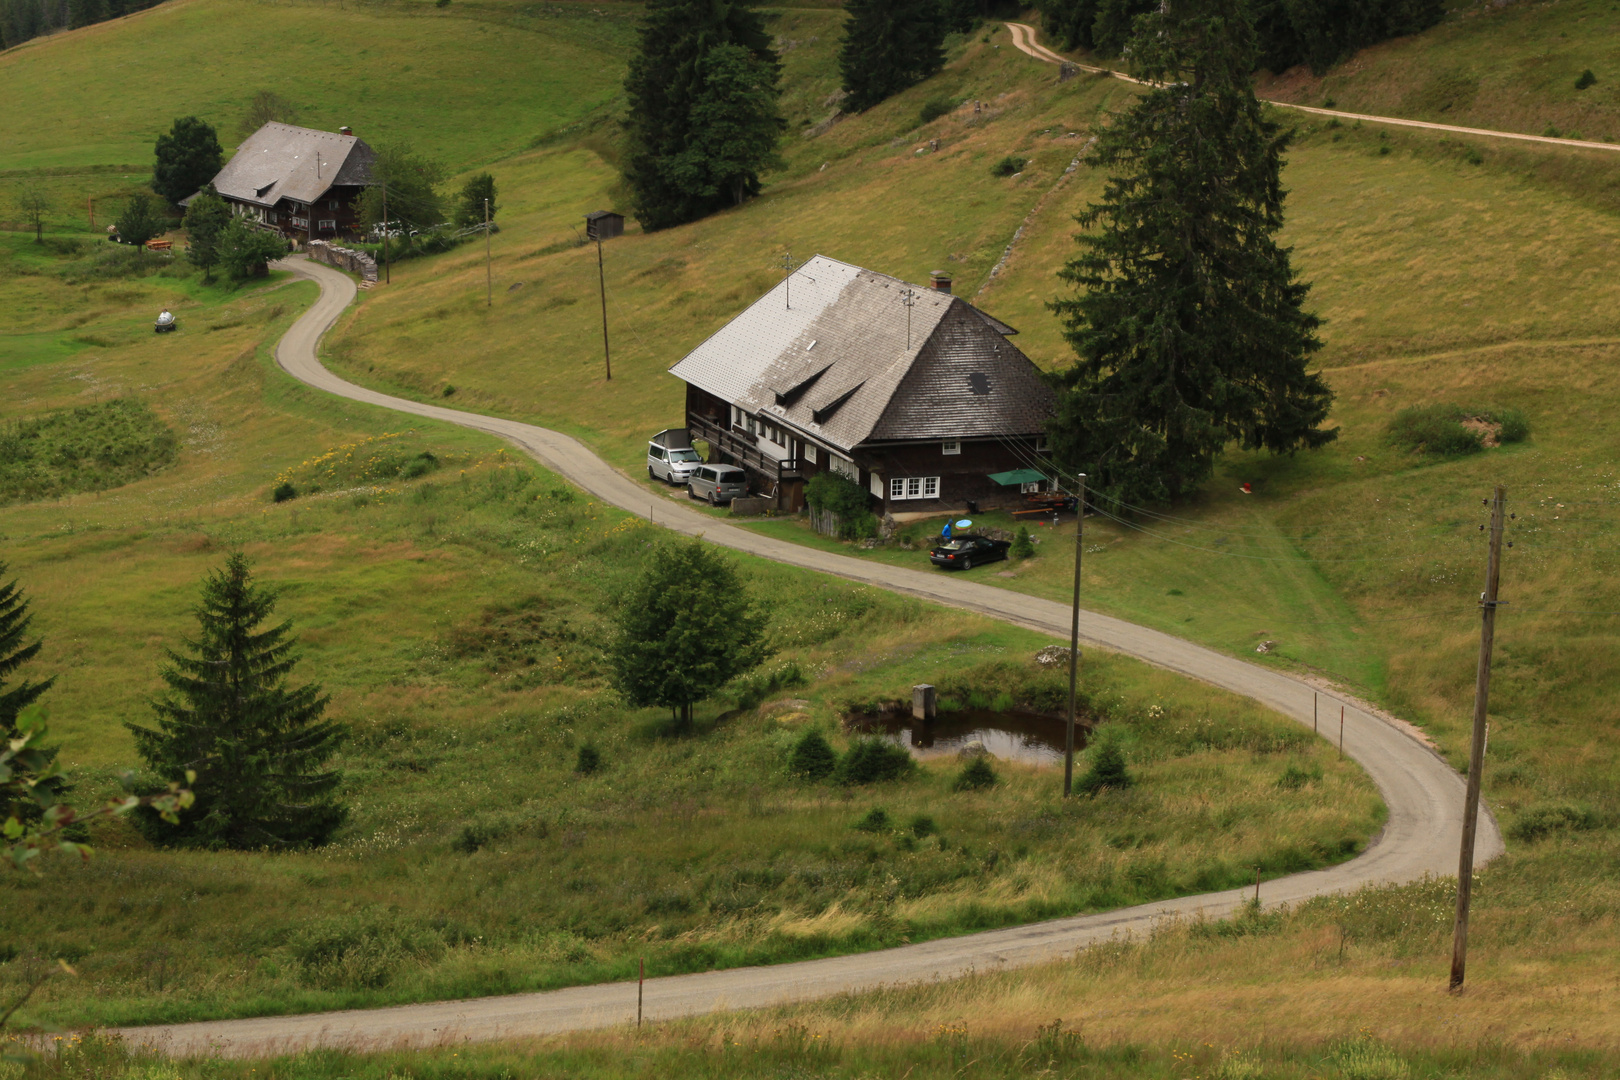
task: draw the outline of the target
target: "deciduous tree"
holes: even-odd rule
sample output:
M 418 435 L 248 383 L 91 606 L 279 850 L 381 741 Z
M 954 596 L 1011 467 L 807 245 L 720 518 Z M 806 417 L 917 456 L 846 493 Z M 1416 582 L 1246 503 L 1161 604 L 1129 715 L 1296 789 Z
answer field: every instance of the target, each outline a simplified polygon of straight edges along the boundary
M 274 91 L 267 89 L 259 89 L 250 100 L 238 128 L 239 137 L 244 140 L 256 132 L 267 123 L 276 122 L 292 125 L 298 124 L 298 111 L 295 105 Z
M 849 111 L 863 111 L 940 71 L 945 61 L 943 42 L 952 16 L 935 0 L 847 0 L 845 7 L 847 14 L 839 59 L 843 89 L 849 94 L 843 106 Z
M 223 153 L 214 128 L 194 115 L 175 120 L 169 133 L 159 136 L 155 148 L 155 160 L 152 183 L 152 189 L 169 203 L 174 204 L 200 190 L 218 174 L 223 164 Z
M 634 215 L 648 231 L 690 222 L 758 192 L 761 174 L 774 160 L 776 137 L 784 127 L 778 108 L 780 65 L 761 17 L 748 0 L 649 0 L 640 32 L 640 50 L 632 60 L 625 85 L 629 101 L 629 146 L 624 175 L 634 192 Z
M 498 209 L 496 184 L 492 175 L 483 171 L 469 179 L 458 195 L 454 223 L 461 228 L 483 223 L 486 219 L 486 199 L 488 204 L 488 220 L 495 221 Z
M 32 225 L 36 232 L 36 243 L 42 243 L 42 232 L 44 219 L 51 209 L 51 200 L 43 188 L 35 184 L 24 184 L 16 198 L 16 206 L 23 220 Z
M 1080 251 L 1059 274 L 1080 293 L 1053 303 L 1078 362 L 1060 376 L 1059 410 L 1051 429 L 1054 451 L 1105 493 L 1137 504 L 1182 496 L 1209 479 L 1216 456 L 1229 444 L 1281 453 L 1322 446 L 1337 434 L 1320 428 L 1333 400 L 1326 383 L 1306 365 L 1318 348 L 1318 319 L 1304 308 L 1309 286 L 1298 279 L 1275 235 L 1283 225 L 1282 162 L 1290 136 L 1265 116 L 1250 87 L 1255 35 L 1241 0 L 1181 0 L 1165 11 L 1142 17 L 1133 49 L 1144 75 L 1160 83 L 1100 134 L 1089 162 L 1110 172 L 1102 199 L 1078 214 Z
M 287 242 L 277 233 L 255 228 L 245 218 L 231 216 L 220 230 L 216 241 L 218 261 L 234 281 L 266 276 L 268 262 L 284 257 L 288 251 Z
M 185 652 L 167 651 L 169 665 L 160 672 L 169 692 L 152 703 L 157 718 L 153 728 L 127 723 L 144 764 L 163 783 L 177 782 L 194 772 L 195 809 L 177 825 L 164 823 L 148 812 L 136 819 L 150 839 L 160 844 L 215 849 L 281 849 L 324 844 L 348 816 L 336 795 L 342 774 L 326 767 L 346 734 L 339 724 L 323 718 L 329 699 L 317 684 L 287 685 L 297 659 L 289 623 L 261 629 L 275 608 L 275 592 L 253 582 L 246 559 L 236 553 L 204 582 L 201 604 L 195 609 L 200 631 L 197 639 L 185 641 Z
M 717 693 L 728 681 L 757 667 L 772 653 L 765 640 L 766 615 L 754 608 L 732 565 L 711 547 L 696 539 L 659 548 L 638 580 L 619 598 L 616 634 L 608 650 L 615 686 L 633 706 L 669 706 L 680 725 L 690 725 L 693 705 Z
M 364 190 L 358 202 L 358 218 L 366 229 L 382 225 L 385 199 L 388 219 L 396 229 L 423 231 L 436 227 L 445 221 L 443 200 L 438 187 L 446 180 L 446 170 L 440 163 L 419 154 L 408 144 L 391 144 L 376 148 L 372 172 L 373 184 Z
M 142 246 L 149 240 L 163 231 L 163 223 L 153 205 L 151 197 L 138 192 L 128 199 L 123 210 L 115 221 L 115 227 L 119 236 L 124 242 Z

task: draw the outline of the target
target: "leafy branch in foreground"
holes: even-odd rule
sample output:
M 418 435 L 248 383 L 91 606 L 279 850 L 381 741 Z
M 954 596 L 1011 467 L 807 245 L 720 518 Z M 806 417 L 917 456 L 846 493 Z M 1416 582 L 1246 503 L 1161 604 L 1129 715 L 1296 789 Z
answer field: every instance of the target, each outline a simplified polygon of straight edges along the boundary
M 29 864 L 47 850 L 88 859 L 92 848 L 69 837 L 69 830 L 99 820 L 115 818 L 145 806 L 169 822 L 178 822 L 180 811 L 193 805 L 193 793 L 178 782 L 171 783 L 164 791 L 142 796 L 130 794 L 85 811 L 54 799 L 65 780 L 55 752 L 44 747 L 49 728 L 40 709 L 30 707 L 17 719 L 15 736 L 8 739 L 0 753 L 0 801 L 8 814 L 0 828 L 0 856 L 15 869 L 38 870 Z M 133 784 L 133 774 L 126 774 L 123 781 L 127 791 Z M 187 772 L 186 783 L 193 782 L 195 774 Z

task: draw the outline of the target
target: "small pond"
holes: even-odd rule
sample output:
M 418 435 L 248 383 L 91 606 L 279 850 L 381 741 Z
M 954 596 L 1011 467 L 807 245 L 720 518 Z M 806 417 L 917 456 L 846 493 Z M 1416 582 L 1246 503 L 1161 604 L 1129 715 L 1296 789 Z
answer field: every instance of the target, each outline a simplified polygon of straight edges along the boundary
M 956 756 L 967 745 L 978 740 L 996 759 L 1038 765 L 1062 765 L 1064 754 L 1065 720 L 1042 714 L 1020 711 L 965 710 L 940 713 L 930 724 L 912 718 L 909 705 L 877 713 L 851 713 L 845 719 L 849 731 L 874 735 L 904 747 L 918 760 Z M 1083 749 L 1088 732 L 1083 716 L 1075 732 L 1075 751 Z

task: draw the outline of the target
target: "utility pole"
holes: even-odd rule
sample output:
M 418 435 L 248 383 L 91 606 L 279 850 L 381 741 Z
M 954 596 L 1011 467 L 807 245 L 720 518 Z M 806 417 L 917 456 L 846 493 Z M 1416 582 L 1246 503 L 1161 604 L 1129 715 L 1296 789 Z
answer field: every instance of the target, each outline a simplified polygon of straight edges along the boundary
M 786 309 L 791 311 L 791 279 L 793 267 L 790 249 L 785 252 L 782 262 L 784 273 L 784 284 Z
M 1083 545 L 1083 526 L 1086 474 L 1079 474 L 1077 478 L 1078 486 L 1076 512 L 1076 538 L 1072 612 L 1068 707 L 1065 740 L 1065 762 L 1063 795 L 1068 798 L 1072 793 L 1072 780 L 1076 718 L 1079 606 Z
M 382 186 L 383 227 L 383 249 L 385 264 L 385 284 L 391 283 L 390 234 L 387 205 L 387 186 L 385 182 Z
M 914 290 L 908 287 L 901 294 L 903 304 L 905 305 L 907 313 L 907 348 L 909 352 L 911 345 L 911 311 L 916 302 L 916 295 Z
M 1491 501 L 1490 538 L 1485 588 L 1480 600 L 1482 617 L 1481 640 L 1476 679 L 1476 693 L 1461 845 L 1453 952 L 1449 988 L 1455 992 L 1461 988 L 1465 975 L 1468 924 L 1477 822 L 1483 770 L 1488 701 L 1505 515 L 1505 488 L 1497 484 Z
M 608 332 L 608 326 L 605 296 L 605 273 L 603 265 L 602 242 L 599 226 L 593 225 L 589 228 L 595 239 L 598 250 L 599 279 L 604 347 L 604 361 L 607 381 L 611 381 L 611 367 Z
M 489 198 L 484 198 L 485 218 L 486 254 L 486 287 L 487 301 L 486 306 L 492 306 L 492 277 L 490 247 L 490 211 Z

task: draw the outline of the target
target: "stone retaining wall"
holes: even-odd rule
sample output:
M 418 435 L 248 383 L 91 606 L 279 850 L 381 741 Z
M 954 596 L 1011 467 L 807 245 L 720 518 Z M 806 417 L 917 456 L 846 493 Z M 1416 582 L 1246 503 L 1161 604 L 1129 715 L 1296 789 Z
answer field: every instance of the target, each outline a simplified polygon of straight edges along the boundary
M 309 242 L 307 246 L 309 257 L 323 263 L 361 275 L 364 280 L 374 282 L 378 281 L 378 268 L 375 259 L 365 253 L 337 246 L 327 241 L 318 239 Z

